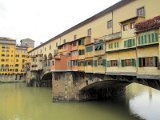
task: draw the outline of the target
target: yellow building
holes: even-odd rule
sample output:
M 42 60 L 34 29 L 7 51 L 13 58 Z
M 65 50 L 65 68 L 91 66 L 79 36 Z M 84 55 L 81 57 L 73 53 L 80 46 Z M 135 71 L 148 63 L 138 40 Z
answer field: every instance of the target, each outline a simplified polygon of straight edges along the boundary
M 63 44 L 69 44 L 82 38 L 90 38 L 85 40 L 83 45 L 79 45 L 78 49 L 80 53 L 76 60 L 80 61 L 80 64 L 71 63 L 67 60 L 68 65 L 78 66 L 79 71 L 84 71 L 85 73 L 104 74 L 108 75 L 129 76 L 137 78 L 146 79 L 160 79 L 160 44 L 160 30 L 159 32 L 160 24 L 160 17 L 155 17 L 160 15 L 160 11 L 159 7 L 160 1 L 158 0 L 123 0 L 99 13 L 77 25 L 56 36 L 44 43 L 30 51 L 29 54 L 31 56 L 35 56 L 34 59 L 36 59 L 36 56 L 39 54 L 48 58 L 49 54 L 52 54 L 52 56 L 55 56 L 54 51 L 58 50 L 58 46 L 65 47 Z M 43 64 L 43 60 L 41 63 L 37 64 L 37 68 L 41 64 Z M 49 67 L 55 64 L 47 64 Z M 149 26 L 145 25 L 150 23 L 153 24 Z
M 27 51 L 28 47 L 16 46 L 16 40 L 10 39 L 11 38 L 0 37 L 0 80 L 24 80 L 25 72 L 25 62 L 27 62 L 29 60 Z

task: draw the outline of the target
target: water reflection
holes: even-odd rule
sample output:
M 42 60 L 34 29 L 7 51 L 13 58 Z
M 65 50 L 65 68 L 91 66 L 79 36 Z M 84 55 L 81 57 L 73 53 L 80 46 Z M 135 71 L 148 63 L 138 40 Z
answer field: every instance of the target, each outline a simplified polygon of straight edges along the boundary
M 159 103 L 160 96 L 160 92 L 156 90 L 140 85 L 136 84 L 129 85 L 126 89 L 126 93 L 127 93 L 126 97 L 116 98 L 101 102 L 97 102 L 65 103 L 52 103 L 51 96 L 51 89 L 47 88 L 29 88 L 24 85 L 26 84 L 4 84 L 0 86 L 0 120 L 54 120 L 52 119 L 61 120 L 138 120 L 142 119 L 153 120 L 159 120 L 160 116 L 158 114 L 160 110 L 160 101 Z
M 132 113 L 142 117 L 143 118 L 149 120 L 159 120 L 160 118 L 160 91 L 141 85 L 137 84 L 134 84 L 130 85 L 127 89 L 127 95 L 129 102 L 129 107 Z

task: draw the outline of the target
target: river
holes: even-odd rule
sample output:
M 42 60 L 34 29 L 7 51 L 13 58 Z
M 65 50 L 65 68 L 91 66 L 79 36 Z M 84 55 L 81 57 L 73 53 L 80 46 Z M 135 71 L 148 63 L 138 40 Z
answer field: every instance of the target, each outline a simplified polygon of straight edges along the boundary
M 129 85 L 126 89 L 126 97 L 116 98 L 104 101 L 81 102 L 59 103 L 53 103 L 51 96 L 51 88 L 40 88 L 28 87 L 23 83 L 19 83 L 13 84 L 0 84 L 0 120 L 144 120 L 142 119 L 149 120 L 160 120 L 160 91 L 141 85 L 137 84 L 133 84 Z

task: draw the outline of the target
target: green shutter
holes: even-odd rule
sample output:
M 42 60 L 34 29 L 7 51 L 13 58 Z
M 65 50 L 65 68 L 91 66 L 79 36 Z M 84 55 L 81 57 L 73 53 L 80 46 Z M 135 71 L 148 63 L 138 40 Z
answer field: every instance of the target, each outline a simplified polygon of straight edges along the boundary
M 151 36 L 152 35 L 148 34 L 148 43 L 151 43 Z
M 84 61 L 84 66 L 87 66 L 87 61 Z
M 93 60 L 89 60 L 91 61 L 91 66 L 95 65 L 94 64 L 94 61 Z
M 142 35 L 141 38 L 141 44 L 144 44 L 144 40 Z
M 124 41 L 124 47 L 126 47 L 126 41 Z
M 124 67 L 124 60 L 121 60 L 121 66 Z
M 131 59 L 132 63 L 132 66 L 136 66 L 136 60 L 135 59 Z
M 117 42 L 117 48 L 119 48 L 119 42 Z
M 97 66 L 97 60 L 92 61 L 94 62 L 94 66 Z
M 131 45 L 135 46 L 135 39 L 132 39 L 132 43 L 134 44 Z
M 154 66 L 157 67 L 158 65 L 158 57 L 156 55 L 154 58 Z
M 107 67 L 110 67 L 110 61 L 107 61 Z
M 141 42 L 141 37 L 139 35 L 138 39 L 138 43 L 140 46 Z
M 142 58 L 138 58 L 138 63 L 139 67 L 142 67 Z
M 106 64 L 106 59 L 103 59 L 103 65 L 105 68 Z
M 159 41 L 158 40 L 158 33 L 155 33 L 155 42 Z
M 145 34 L 144 36 L 144 44 L 148 43 L 147 42 L 147 38 Z
M 155 40 L 155 37 L 153 32 L 152 34 L 152 42 L 156 41 Z

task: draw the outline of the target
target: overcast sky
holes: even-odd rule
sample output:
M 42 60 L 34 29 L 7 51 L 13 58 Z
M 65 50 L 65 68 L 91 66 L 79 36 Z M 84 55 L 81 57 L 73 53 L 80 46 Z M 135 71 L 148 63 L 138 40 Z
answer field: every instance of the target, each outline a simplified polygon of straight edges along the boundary
M 90 17 L 99 12 L 116 3 L 121 0 L 0 0 L 0 37 L 9 37 L 17 40 L 17 42 L 24 38 L 30 38 L 36 41 L 35 44 L 37 46 L 41 43 L 39 42 L 44 42 L 75 25 Z

